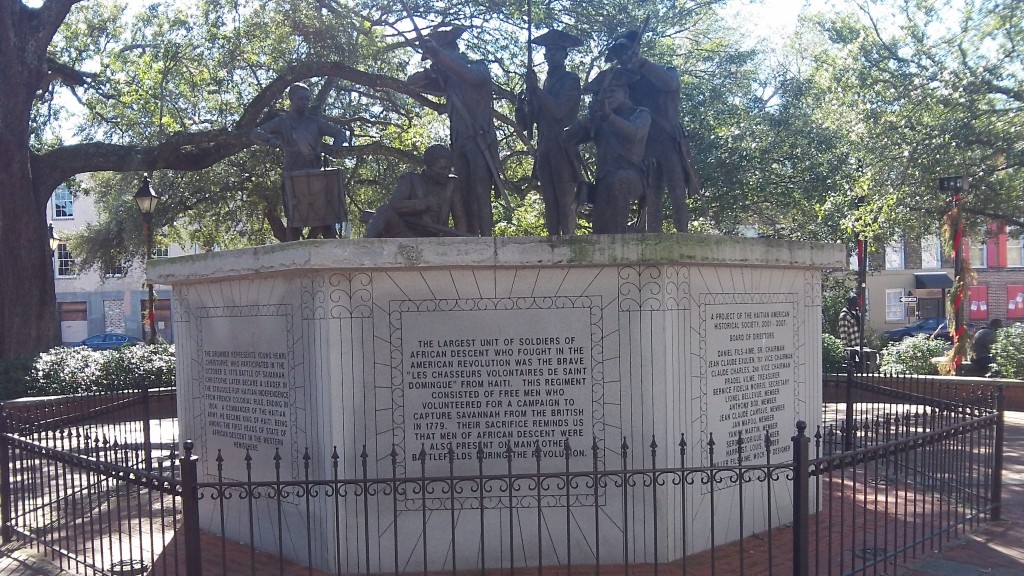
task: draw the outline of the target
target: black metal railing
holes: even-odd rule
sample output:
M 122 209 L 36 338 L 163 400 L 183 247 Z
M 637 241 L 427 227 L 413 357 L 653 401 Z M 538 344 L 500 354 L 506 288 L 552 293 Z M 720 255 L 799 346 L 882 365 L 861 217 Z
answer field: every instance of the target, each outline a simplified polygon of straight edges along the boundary
M 337 451 L 327 456 L 304 453 L 296 475 L 279 454 L 269 462 L 258 462 L 250 455 L 230 469 L 246 471 L 242 479 L 227 478 L 224 458 L 218 458 L 218 472 L 201 479 L 194 444 L 151 446 L 149 456 L 136 428 L 125 438 L 103 437 L 93 421 L 86 429 L 20 426 L 0 432 L 0 513 L 4 540 L 26 540 L 51 554 L 71 572 L 105 574 L 260 574 L 449 573 L 507 571 L 583 571 L 609 575 L 645 571 L 691 574 L 854 574 L 887 572 L 1000 513 L 1003 421 L 1000 388 L 941 384 L 929 379 L 864 380 L 825 382 L 822 426 L 809 430 L 799 427 L 787 447 L 768 435 L 737 439 L 735 453 L 724 459 L 712 436 L 696 453 L 684 436 L 642 446 L 561 446 L 560 468 L 535 450 L 533 470 L 522 470 L 508 451 L 499 472 L 479 454 L 474 473 L 456 473 L 454 456 L 448 453 L 448 475 L 427 475 L 423 458 L 419 470 L 400 465 L 397 450 L 376 463 L 364 451 L 355 462 L 343 462 Z M 647 468 L 628 467 L 633 450 L 644 450 Z M 754 451 L 767 455 L 764 461 L 740 464 Z M 273 469 L 270 480 L 253 473 Z M 715 466 L 687 466 L 704 460 Z
M 137 390 L 86 393 L 60 397 L 28 398 L 8 402 L 4 404 L 7 431 L 26 439 L 34 439 L 43 444 L 53 441 L 56 434 L 77 434 L 80 442 L 99 444 L 105 438 L 111 443 L 118 438 L 121 445 L 129 443 L 138 445 L 140 458 L 150 470 L 154 464 L 154 458 L 166 453 L 172 445 L 177 445 L 176 394 L 174 389 L 151 389 L 145 388 Z M 70 445 L 71 438 L 61 438 L 62 445 Z

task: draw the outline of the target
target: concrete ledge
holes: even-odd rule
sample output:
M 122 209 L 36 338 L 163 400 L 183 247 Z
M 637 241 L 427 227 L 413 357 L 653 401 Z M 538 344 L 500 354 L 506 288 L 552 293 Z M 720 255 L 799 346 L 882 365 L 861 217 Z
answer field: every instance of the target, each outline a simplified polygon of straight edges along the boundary
M 958 387 L 989 386 L 1003 386 L 1006 411 L 1024 411 L 1024 380 L 956 376 L 908 375 L 889 376 L 873 374 L 869 375 L 871 382 L 900 390 L 920 393 L 922 383 L 930 383 L 934 385 L 954 385 Z M 829 374 L 824 376 L 824 399 L 825 403 L 842 402 L 846 401 L 841 394 L 834 393 L 845 385 L 846 374 Z M 916 386 L 908 386 L 909 382 Z M 861 377 L 854 374 L 854 378 Z M 860 401 L 865 401 L 862 396 Z
M 22 426 L 59 426 L 83 424 L 102 424 L 129 421 L 139 419 L 141 410 L 141 393 L 137 391 L 100 393 L 60 396 L 26 397 L 4 402 L 3 406 L 8 416 L 10 425 L 16 428 Z M 175 417 L 177 413 L 176 388 L 160 388 L 149 391 L 149 418 L 158 419 Z
M 399 268 L 548 267 L 659 264 L 663 263 L 782 267 L 818 269 L 844 266 L 845 250 L 841 245 L 742 237 L 681 234 L 651 235 L 595 235 L 568 237 L 525 237 L 311 240 L 150 261 L 147 270 L 148 280 L 160 285 L 271 273 L 307 270 L 350 270 L 373 269 L 378 271 Z

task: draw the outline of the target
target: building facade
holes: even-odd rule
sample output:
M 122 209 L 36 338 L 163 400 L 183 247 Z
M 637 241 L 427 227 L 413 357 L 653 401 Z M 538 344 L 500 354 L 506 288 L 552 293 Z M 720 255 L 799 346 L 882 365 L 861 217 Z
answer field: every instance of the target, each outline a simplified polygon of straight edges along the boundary
M 74 344 L 94 334 L 109 332 L 125 333 L 145 340 L 149 329 L 144 320 L 148 305 L 148 291 L 145 282 L 145 266 L 140 262 L 128 268 L 112 265 L 103 270 L 91 270 L 80 272 L 76 269 L 74 256 L 65 241 L 59 241 L 52 257 L 53 261 L 57 306 L 62 342 L 67 345 Z M 74 197 L 66 187 L 60 186 L 52 195 L 47 205 L 47 214 L 57 239 L 66 239 L 99 218 L 90 197 Z M 169 342 L 174 340 L 171 313 L 170 288 L 162 286 L 155 286 L 156 302 L 154 318 L 158 337 Z M 159 248 L 154 251 L 155 258 L 191 253 L 175 246 L 168 248 Z
M 943 251 L 937 234 L 927 237 L 895 241 L 869 256 L 869 273 L 867 279 L 867 304 L 866 327 L 869 332 L 882 333 L 914 322 L 920 319 L 947 316 L 948 295 L 953 285 L 954 272 L 952 258 Z M 989 229 L 970 236 L 965 243 L 966 255 L 976 274 L 965 303 L 965 319 L 978 326 L 998 317 L 1006 322 L 1024 321 L 1024 250 L 1020 237 L 1014 238 L 1004 225 L 992 224 Z

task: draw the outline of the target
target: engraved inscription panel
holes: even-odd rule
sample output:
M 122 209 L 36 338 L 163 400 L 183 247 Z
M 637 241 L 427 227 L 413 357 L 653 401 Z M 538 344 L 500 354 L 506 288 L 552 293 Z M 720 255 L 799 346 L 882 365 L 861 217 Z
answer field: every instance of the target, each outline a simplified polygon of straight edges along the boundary
M 285 316 L 268 315 L 247 317 L 235 316 L 206 317 L 202 319 L 203 341 L 212 343 L 201 348 L 202 381 L 201 388 L 208 459 L 215 458 L 219 449 L 225 454 L 236 454 L 247 449 L 255 460 L 269 461 L 277 448 L 286 458 L 291 444 L 292 398 L 291 375 L 287 360 L 287 349 L 282 335 L 287 333 Z M 224 478 L 244 480 L 247 473 L 241 458 L 226 458 L 224 464 Z M 273 478 L 273 470 L 263 466 L 253 466 L 254 478 Z M 215 464 L 207 461 L 207 469 L 212 473 L 217 469 Z
M 713 433 L 717 445 L 716 454 L 722 455 L 730 464 L 737 462 L 742 436 L 742 464 L 766 463 L 765 433 L 771 440 L 771 460 L 778 463 L 789 454 L 788 444 L 780 442 L 781 435 L 790 431 L 793 425 L 790 420 L 797 368 L 794 361 L 796 325 L 796 311 L 793 302 L 706 304 L 705 315 L 708 431 Z
M 553 460 L 564 468 L 564 442 L 569 439 L 571 448 L 589 447 L 594 431 L 594 392 L 590 308 L 551 308 L 541 309 L 403 312 L 401 317 L 402 343 L 402 419 L 404 423 L 406 465 L 409 473 L 418 473 L 424 463 L 428 474 L 447 474 L 449 449 L 453 452 L 457 470 L 476 471 L 478 450 L 485 462 L 485 471 L 506 472 L 506 449 L 512 452 L 514 471 L 536 469 L 535 448 L 540 447 L 542 459 Z

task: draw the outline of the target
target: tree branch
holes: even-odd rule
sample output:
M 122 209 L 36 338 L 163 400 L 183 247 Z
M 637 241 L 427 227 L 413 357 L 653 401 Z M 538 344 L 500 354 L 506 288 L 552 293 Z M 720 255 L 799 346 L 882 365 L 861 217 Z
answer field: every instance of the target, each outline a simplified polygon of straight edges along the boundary
M 48 72 L 39 88 L 39 92 L 46 92 L 54 81 L 59 81 L 66 86 L 70 87 L 75 86 L 87 86 L 91 80 L 98 75 L 82 71 L 61 62 L 52 56 L 48 56 L 47 61 L 47 68 Z
M 65 180 L 82 173 L 108 171 L 122 172 L 168 170 L 196 171 L 208 168 L 252 145 L 249 135 L 267 109 L 273 105 L 292 83 L 314 77 L 329 77 L 387 93 L 400 93 L 438 112 L 444 110 L 442 105 L 427 98 L 404 81 L 389 76 L 365 72 L 338 61 L 310 61 L 291 65 L 271 81 L 250 101 L 232 127 L 223 129 L 176 133 L 154 146 L 136 146 L 94 142 L 63 146 L 41 154 L 33 154 L 31 159 L 36 193 L 46 197 Z M 409 162 L 416 159 L 407 153 L 386 146 L 371 145 L 341 150 L 346 154 L 365 155 L 371 152 Z M 515 127 L 515 123 L 495 110 L 497 120 Z M 525 136 L 516 128 L 516 135 L 525 142 Z

